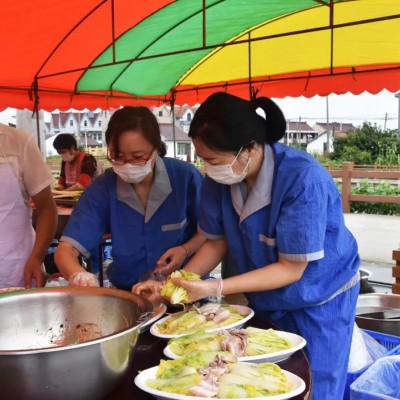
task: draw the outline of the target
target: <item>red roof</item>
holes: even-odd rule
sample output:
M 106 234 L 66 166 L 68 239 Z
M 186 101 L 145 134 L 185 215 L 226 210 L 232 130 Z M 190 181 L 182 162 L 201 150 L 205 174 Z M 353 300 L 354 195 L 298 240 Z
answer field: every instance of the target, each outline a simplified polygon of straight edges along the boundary
M 71 113 L 67 112 L 60 112 L 61 126 L 61 127 L 65 127 L 67 123 L 67 122 L 70 118 L 71 117 Z
M 59 122 L 60 118 L 58 117 L 60 117 L 58 113 L 52 113 L 51 116 L 53 124 L 54 129 L 59 129 Z
M 159 124 L 160 128 L 161 134 L 167 141 L 173 141 L 173 124 L 161 123 Z M 175 140 L 178 141 L 184 141 L 191 142 L 191 138 L 179 127 L 175 125 Z
M 175 106 L 174 112 L 176 118 L 181 118 L 187 110 L 193 111 L 192 112 L 194 115 L 199 106 L 197 105 L 196 105 L 192 107 L 185 105 L 181 106 Z
M 286 131 L 289 132 L 307 132 L 316 133 L 316 131 L 305 122 L 296 122 L 290 121 L 292 122 L 287 122 L 287 126 Z
M 354 131 L 357 129 L 356 128 L 352 123 L 348 123 L 332 122 L 333 123 L 329 123 L 329 129 L 330 131 L 339 132 L 343 132 Z M 325 130 L 328 130 L 328 125 L 327 123 L 323 123 L 317 122 L 316 124 L 318 125 Z
M 92 138 L 88 136 L 86 141 L 84 136 L 82 136 L 79 138 L 79 142 L 78 146 L 85 147 L 85 146 L 87 142 L 87 146 L 92 147 L 103 146 L 100 144 Z

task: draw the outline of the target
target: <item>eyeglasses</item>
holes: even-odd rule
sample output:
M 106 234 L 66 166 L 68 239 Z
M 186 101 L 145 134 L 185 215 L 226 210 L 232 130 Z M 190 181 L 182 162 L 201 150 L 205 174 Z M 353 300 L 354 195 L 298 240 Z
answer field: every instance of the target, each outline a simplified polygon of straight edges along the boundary
M 154 147 L 150 153 L 147 157 L 134 157 L 128 160 L 126 160 L 122 158 L 111 158 L 107 148 L 107 158 L 109 162 L 113 165 L 120 166 L 127 164 L 143 166 L 144 165 L 151 159 L 154 151 Z

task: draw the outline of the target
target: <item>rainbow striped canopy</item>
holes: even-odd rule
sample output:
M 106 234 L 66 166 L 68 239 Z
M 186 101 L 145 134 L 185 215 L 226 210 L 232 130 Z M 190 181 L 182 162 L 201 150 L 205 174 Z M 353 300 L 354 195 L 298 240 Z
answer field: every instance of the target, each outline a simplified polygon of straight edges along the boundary
M 2 52 L 0 67 L 0 109 L 5 107 L 54 109 L 108 107 L 140 103 L 149 105 L 173 101 L 179 104 L 200 102 L 212 92 L 222 89 L 243 97 L 262 94 L 271 97 L 326 95 L 330 93 L 376 93 L 384 89 L 394 92 L 400 89 L 400 0 L 175 0 L 71 0 L 65 1 L 43 0 L 20 0 L 0 3 L 1 15 L 5 16 L 0 25 L 0 48 Z

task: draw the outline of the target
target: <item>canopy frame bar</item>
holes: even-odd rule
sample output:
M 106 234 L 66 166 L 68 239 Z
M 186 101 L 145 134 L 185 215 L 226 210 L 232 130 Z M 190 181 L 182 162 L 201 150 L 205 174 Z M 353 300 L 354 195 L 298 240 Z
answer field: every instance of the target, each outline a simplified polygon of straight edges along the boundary
M 356 67 L 349 67 L 352 71 L 346 71 L 321 74 L 311 75 L 312 74 L 304 75 L 304 71 L 299 73 L 303 73 L 303 75 L 299 75 L 286 77 L 270 77 L 261 79 L 257 78 L 252 80 L 252 84 L 260 84 L 270 82 L 288 81 L 291 80 L 321 78 L 332 76 L 354 75 L 374 72 L 393 71 L 400 70 L 400 66 L 398 65 L 392 67 L 378 68 L 373 67 L 368 69 L 357 70 Z M 167 95 L 151 96 L 142 96 L 126 94 L 127 95 L 119 94 L 108 94 L 92 92 L 88 91 L 76 92 L 69 90 L 41 89 L 38 87 L 38 93 L 63 94 L 72 96 L 75 95 L 83 95 L 93 97 L 108 97 L 117 99 L 138 100 L 147 100 L 157 102 L 168 102 Z M 225 90 L 230 86 L 238 86 L 248 84 L 248 82 L 242 81 L 240 82 L 232 82 L 218 83 L 209 85 L 195 86 L 180 89 L 176 88 L 174 89 L 175 93 L 194 91 L 219 88 L 223 87 Z M 26 87 L 15 88 L 17 87 L 0 86 L 0 90 L 19 91 L 30 91 L 32 90 Z
M 127 63 L 127 65 L 123 68 L 121 72 L 119 72 L 115 78 L 111 83 L 109 87 L 110 92 L 112 93 L 114 89 L 113 88 L 115 84 L 118 80 L 123 74 L 131 65 L 136 59 L 130 59 L 121 61 L 103 64 L 93 67 L 97 68 L 99 67 L 117 65 L 123 63 Z M 199 13 L 199 10 L 182 20 L 170 27 L 169 29 L 158 36 L 150 43 L 146 47 L 141 50 L 139 54 L 136 58 L 138 57 L 151 47 L 155 43 L 161 38 L 163 37 L 175 28 L 184 22 L 188 20 Z M 81 69 L 81 68 L 73 72 L 83 72 L 91 68 Z M 207 7 L 211 7 L 221 3 L 221 2 L 225 0 L 219 0 L 219 1 Z M 205 5 L 205 0 L 203 0 L 203 5 Z M 79 79 L 76 84 L 76 86 L 78 85 Z M 203 22 L 203 30 L 204 28 L 204 20 Z M 202 14 L 205 15 L 205 10 Z M 204 32 L 203 35 L 204 38 Z M 204 47 L 204 42 L 203 45 Z M 66 72 L 69 73 L 71 72 Z
M 125 63 L 132 63 L 138 61 L 164 57 L 210 49 L 210 50 L 223 47 L 245 44 L 249 42 L 249 39 L 243 39 L 234 41 L 210 45 L 203 47 L 195 47 L 183 50 L 180 50 L 145 56 L 140 56 L 130 59 L 121 60 L 114 63 L 107 63 L 87 67 L 83 67 L 42 75 L 37 77 L 38 79 L 42 79 L 90 70 Z M 251 38 L 250 41 L 253 42 L 291 36 L 328 30 L 373 23 L 400 18 L 400 14 L 393 14 L 393 15 L 343 23 L 325 26 L 282 33 Z
M 253 79 L 252 82 L 254 84 L 261 84 L 269 82 L 289 81 L 290 80 L 307 79 L 307 81 L 314 78 L 322 78 L 332 76 L 337 76 L 352 75 L 366 73 L 388 71 L 393 71 L 400 70 L 400 66 L 396 65 L 395 67 L 365 69 L 357 71 L 355 67 L 351 67 L 351 71 L 336 72 L 323 74 L 313 75 L 309 74 L 300 76 L 280 77 L 278 78 L 270 77 L 262 79 L 258 78 Z M 199 91 L 200 90 L 214 89 L 222 87 L 236 86 L 247 85 L 249 82 L 242 81 L 240 82 L 230 82 L 211 84 L 213 85 L 196 86 L 185 88 L 179 89 L 175 89 L 176 93 L 180 93 L 195 90 Z M 144 99 L 147 97 L 143 97 Z
M 117 62 L 116 61 L 116 57 L 115 38 L 115 5 L 114 0 L 111 0 L 111 14 L 112 40 L 112 45 L 113 63 Z
M 46 59 L 44 61 L 37 72 L 35 76 L 35 77 L 39 77 L 40 73 L 47 63 L 55 53 L 67 39 L 81 24 L 103 5 L 109 0 L 103 0 L 91 10 L 84 16 L 71 28 L 50 53 Z

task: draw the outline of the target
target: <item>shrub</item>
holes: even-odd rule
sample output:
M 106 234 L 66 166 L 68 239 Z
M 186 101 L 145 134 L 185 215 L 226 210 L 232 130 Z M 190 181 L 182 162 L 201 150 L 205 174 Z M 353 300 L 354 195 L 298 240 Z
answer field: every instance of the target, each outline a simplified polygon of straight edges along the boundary
M 362 151 L 357 148 L 353 146 L 345 146 L 341 155 L 341 161 L 351 161 L 359 165 L 368 165 L 373 164 L 371 153 L 368 151 Z
M 391 183 L 387 181 L 382 181 L 376 184 L 372 183 L 367 180 L 363 180 L 357 184 L 357 186 L 352 188 L 352 193 L 355 194 L 381 195 L 388 196 L 400 196 L 400 187 L 391 185 Z M 400 204 L 386 203 L 360 202 L 351 202 L 351 212 L 386 215 L 400 215 Z

